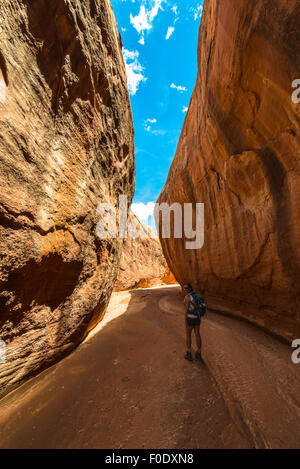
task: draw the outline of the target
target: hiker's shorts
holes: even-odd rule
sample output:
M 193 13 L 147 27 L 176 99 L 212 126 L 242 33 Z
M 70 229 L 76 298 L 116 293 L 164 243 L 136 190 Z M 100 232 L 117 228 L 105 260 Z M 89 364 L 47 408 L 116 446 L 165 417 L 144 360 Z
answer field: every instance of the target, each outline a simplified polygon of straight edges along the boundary
M 196 326 L 200 325 L 201 321 L 200 318 L 193 318 L 187 317 L 186 322 L 188 326 Z

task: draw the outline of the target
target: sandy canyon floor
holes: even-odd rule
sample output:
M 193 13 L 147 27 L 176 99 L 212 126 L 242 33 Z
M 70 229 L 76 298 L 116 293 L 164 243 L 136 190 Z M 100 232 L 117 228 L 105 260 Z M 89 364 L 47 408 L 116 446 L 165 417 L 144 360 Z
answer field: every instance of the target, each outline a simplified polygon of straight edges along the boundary
M 184 361 L 183 357 L 185 349 L 184 313 L 179 287 L 164 287 L 113 294 L 105 319 L 71 355 L 26 383 L 0 401 L 0 448 L 300 448 L 300 365 L 294 365 L 291 360 L 291 348 L 248 323 L 209 311 L 201 326 L 204 363 Z

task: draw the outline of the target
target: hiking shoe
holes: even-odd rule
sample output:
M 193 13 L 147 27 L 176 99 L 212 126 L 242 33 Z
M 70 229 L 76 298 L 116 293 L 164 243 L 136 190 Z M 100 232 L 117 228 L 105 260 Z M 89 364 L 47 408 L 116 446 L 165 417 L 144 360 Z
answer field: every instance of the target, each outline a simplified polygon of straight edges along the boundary
M 199 351 L 197 351 L 195 355 L 195 358 L 200 361 L 203 361 L 201 352 Z
M 187 351 L 185 355 L 184 356 L 185 359 L 189 361 L 193 361 L 192 355 L 191 352 Z

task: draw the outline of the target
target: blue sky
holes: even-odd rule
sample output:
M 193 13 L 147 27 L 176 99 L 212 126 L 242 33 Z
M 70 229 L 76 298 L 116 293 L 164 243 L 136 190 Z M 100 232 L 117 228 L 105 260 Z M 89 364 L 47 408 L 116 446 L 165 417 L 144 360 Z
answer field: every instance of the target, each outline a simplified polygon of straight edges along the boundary
M 135 130 L 136 166 L 136 190 L 132 208 L 142 221 L 146 222 L 151 213 L 158 196 L 166 180 L 169 168 L 174 155 L 189 102 L 195 84 L 197 69 L 197 51 L 198 33 L 202 11 L 203 0 L 111 0 L 123 43 L 123 53 L 126 65 Z

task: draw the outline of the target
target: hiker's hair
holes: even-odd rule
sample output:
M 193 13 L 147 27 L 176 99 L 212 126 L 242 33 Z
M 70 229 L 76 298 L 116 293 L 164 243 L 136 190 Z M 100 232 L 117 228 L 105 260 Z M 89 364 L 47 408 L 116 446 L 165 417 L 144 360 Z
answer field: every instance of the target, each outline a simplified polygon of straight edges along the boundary
M 193 288 L 191 284 L 189 283 L 188 283 L 184 285 L 184 289 L 189 290 L 193 290 Z

